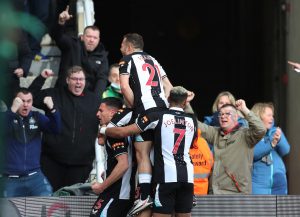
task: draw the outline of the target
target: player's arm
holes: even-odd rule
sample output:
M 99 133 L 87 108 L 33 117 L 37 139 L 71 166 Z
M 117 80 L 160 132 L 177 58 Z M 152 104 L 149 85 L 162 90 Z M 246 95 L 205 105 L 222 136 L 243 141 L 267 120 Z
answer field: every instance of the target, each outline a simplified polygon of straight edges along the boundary
M 166 98 L 168 98 L 170 91 L 171 90 L 173 86 L 168 78 L 169 77 L 164 77 L 162 81 L 163 83 L 163 87 L 165 92 Z
M 133 124 L 123 127 L 108 127 L 110 128 L 102 127 L 100 129 L 100 133 L 113 138 L 123 138 L 129 136 L 135 135 L 141 133 L 142 131 L 134 122 Z
M 117 165 L 116 165 L 109 176 L 101 183 L 96 182 L 92 184 L 92 189 L 95 193 L 99 194 L 101 193 L 110 186 L 121 178 L 129 167 L 128 161 L 128 157 L 127 153 L 124 153 L 117 156 L 116 155 L 116 160 L 118 161 Z
M 132 108 L 134 104 L 134 94 L 129 84 L 129 75 L 125 74 L 120 74 L 120 83 L 121 91 L 124 97 L 128 107 Z

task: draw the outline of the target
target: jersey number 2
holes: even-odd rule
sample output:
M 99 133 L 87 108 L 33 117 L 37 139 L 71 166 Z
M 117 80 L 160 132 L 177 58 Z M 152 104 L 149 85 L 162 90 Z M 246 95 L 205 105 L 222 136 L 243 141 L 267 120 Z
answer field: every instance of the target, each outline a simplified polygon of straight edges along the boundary
M 158 67 L 156 64 L 154 67 L 148 63 L 144 63 L 142 67 L 144 71 L 148 71 L 149 68 L 150 72 L 150 75 L 148 81 L 147 80 L 146 85 L 150 86 L 154 86 L 154 87 L 158 86 L 158 81 L 154 81 L 155 74 L 157 71 L 159 79 L 160 77 L 160 72 Z

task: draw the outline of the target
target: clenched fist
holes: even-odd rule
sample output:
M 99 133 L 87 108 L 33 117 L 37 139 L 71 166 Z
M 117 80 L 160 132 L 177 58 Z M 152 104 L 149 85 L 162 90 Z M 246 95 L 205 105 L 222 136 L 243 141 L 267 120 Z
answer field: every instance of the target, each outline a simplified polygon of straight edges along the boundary
M 54 72 L 50 69 L 45 69 L 41 72 L 41 76 L 45 78 L 46 78 L 50 77 L 54 75 Z
M 54 108 L 54 104 L 52 98 L 53 97 L 48 96 L 46 97 L 45 97 L 43 101 L 46 106 L 47 106 L 49 110 L 52 110 Z
M 15 113 L 17 112 L 19 108 L 23 105 L 23 102 L 21 98 L 20 97 L 16 97 L 13 101 L 11 108 L 11 111 Z

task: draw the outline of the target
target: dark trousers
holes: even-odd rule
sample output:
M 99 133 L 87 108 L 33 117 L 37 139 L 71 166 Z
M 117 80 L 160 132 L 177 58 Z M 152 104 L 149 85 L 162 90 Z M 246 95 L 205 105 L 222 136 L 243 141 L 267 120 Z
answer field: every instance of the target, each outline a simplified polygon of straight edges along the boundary
M 49 181 L 53 188 L 53 192 L 54 192 L 63 187 L 72 185 L 78 183 L 83 183 L 87 180 L 92 169 L 92 163 L 89 165 L 70 165 L 58 162 L 44 154 L 42 154 L 41 157 L 41 164 L 42 170 Z

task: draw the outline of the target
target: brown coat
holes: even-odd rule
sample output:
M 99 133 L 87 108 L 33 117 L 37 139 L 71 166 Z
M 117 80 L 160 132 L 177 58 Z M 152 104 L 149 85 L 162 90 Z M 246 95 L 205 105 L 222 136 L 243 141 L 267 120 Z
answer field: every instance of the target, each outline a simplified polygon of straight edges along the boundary
M 262 139 L 266 132 L 266 129 L 260 119 L 252 112 L 251 112 L 245 117 L 249 124 L 249 128 L 240 127 L 226 135 L 221 131 L 219 127 L 212 127 L 198 121 L 198 127 L 202 130 L 202 135 L 210 144 L 214 144 L 214 162 L 213 173 L 210 182 L 210 192 L 214 194 L 236 194 L 240 193 L 245 194 L 251 194 L 252 190 L 252 176 L 253 150 L 254 146 Z

